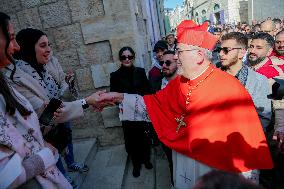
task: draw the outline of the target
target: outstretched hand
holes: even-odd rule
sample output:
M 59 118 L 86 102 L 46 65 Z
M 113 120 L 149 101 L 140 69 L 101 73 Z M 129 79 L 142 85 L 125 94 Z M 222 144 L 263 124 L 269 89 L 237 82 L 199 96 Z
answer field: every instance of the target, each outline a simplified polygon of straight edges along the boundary
M 121 93 L 113 92 L 109 92 L 107 93 L 104 89 L 103 91 L 99 91 L 94 93 L 88 97 L 86 99 L 87 103 L 93 107 L 95 111 L 102 111 L 104 107 L 116 105 L 114 104 L 119 103 L 123 100 L 123 94 Z

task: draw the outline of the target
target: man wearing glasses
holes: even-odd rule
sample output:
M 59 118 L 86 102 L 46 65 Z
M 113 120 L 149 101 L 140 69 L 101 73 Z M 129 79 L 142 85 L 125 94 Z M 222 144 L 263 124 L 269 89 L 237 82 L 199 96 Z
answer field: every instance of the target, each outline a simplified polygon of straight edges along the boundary
M 246 52 L 248 40 L 244 34 L 237 32 L 233 32 L 223 36 L 221 39 L 221 48 L 218 49 L 220 60 L 222 65 L 221 69 L 232 75 L 237 78 L 248 91 L 252 98 L 259 116 L 262 126 L 265 130 L 270 123 L 271 119 L 271 101 L 266 96 L 270 94 L 269 91 L 269 84 L 268 79 L 264 76 L 252 70 L 247 66 L 243 64 L 242 60 Z
M 103 103 L 107 102 L 120 103 L 121 110 L 120 115 L 120 120 L 138 120 L 151 121 L 160 140 L 167 146 L 172 149 L 174 186 L 179 189 L 191 189 L 196 182 L 197 178 L 202 175 L 213 169 L 242 174 L 248 178 L 257 181 L 258 176 L 254 170 L 259 169 L 271 169 L 273 166 L 269 150 L 263 130 L 252 100 L 249 94 L 239 81 L 232 76 L 215 67 L 210 63 L 211 53 L 216 43 L 217 39 L 207 31 L 208 24 L 198 25 L 190 20 L 184 20 L 177 28 L 177 33 L 178 47 L 176 55 L 178 59 L 178 71 L 180 75 L 168 83 L 166 87 L 153 95 L 147 95 L 142 97 L 138 95 L 117 93 L 108 93 L 102 94 L 98 100 Z
M 162 80 L 161 87 L 161 89 L 165 88 L 169 81 L 173 80 L 177 75 L 177 56 L 175 56 L 175 51 L 168 50 L 164 52 L 163 57 L 163 61 L 161 62 L 162 66 L 162 75 L 164 76 Z

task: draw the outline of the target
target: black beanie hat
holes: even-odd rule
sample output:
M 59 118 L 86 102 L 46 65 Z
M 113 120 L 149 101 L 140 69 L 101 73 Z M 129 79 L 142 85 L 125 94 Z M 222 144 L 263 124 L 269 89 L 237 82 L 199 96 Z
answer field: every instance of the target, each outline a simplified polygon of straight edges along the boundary
M 158 49 L 167 50 L 168 48 L 167 42 L 163 40 L 160 40 L 155 44 L 153 52 L 157 52 Z

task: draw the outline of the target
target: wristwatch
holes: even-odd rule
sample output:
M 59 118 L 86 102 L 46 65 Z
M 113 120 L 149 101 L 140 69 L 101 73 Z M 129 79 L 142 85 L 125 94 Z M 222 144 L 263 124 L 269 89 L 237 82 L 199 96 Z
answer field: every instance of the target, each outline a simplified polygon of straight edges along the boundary
M 85 99 L 81 99 L 82 108 L 85 109 L 87 109 L 89 106 Z

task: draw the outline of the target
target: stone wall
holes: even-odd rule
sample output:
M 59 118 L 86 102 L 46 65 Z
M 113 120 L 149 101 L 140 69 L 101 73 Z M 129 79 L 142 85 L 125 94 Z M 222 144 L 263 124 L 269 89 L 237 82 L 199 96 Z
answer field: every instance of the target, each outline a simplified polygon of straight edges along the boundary
M 0 10 L 10 15 L 16 31 L 28 27 L 32 27 L 40 29 L 46 32 L 51 43 L 55 55 L 59 60 L 62 66 L 65 71 L 74 70 L 76 77 L 76 81 L 81 97 L 85 96 L 102 89 L 108 89 L 109 83 L 109 73 L 115 71 L 119 66 L 118 52 L 122 46 L 129 46 L 133 47 L 137 54 L 136 63 L 137 66 L 149 68 L 151 64 L 150 61 L 150 55 L 151 47 L 148 43 L 146 23 L 147 19 L 147 15 L 143 15 L 143 4 L 138 0 L 35 0 L 1 0 L 1 5 Z M 123 143 L 123 136 L 121 127 L 116 127 L 121 125 L 117 117 L 118 111 L 116 107 L 107 109 L 103 113 L 98 113 L 88 110 L 84 118 L 73 121 L 73 134 L 75 138 L 97 137 L 102 145 L 110 145 Z

